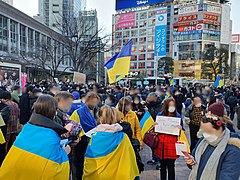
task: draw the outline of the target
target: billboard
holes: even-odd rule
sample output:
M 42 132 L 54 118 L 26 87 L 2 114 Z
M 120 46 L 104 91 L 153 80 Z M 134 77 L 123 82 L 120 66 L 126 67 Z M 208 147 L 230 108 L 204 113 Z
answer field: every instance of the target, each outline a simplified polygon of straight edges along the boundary
M 203 15 L 203 19 L 215 21 L 218 21 L 219 20 L 219 16 L 207 13 Z
M 135 26 L 136 18 L 136 13 L 134 12 L 129 12 L 131 13 L 124 14 L 120 14 L 115 16 L 115 20 L 116 28 L 128 28 L 134 26 Z
M 155 31 L 155 56 L 162 57 L 166 56 L 166 44 L 167 26 L 167 9 L 165 8 L 163 9 L 162 9 L 157 12 L 155 22 L 156 22 Z
M 198 30 L 202 30 L 203 28 L 203 24 L 197 24 L 199 25 L 187 26 L 182 26 L 178 27 L 178 32 L 185 32 Z
M 138 7 L 143 6 L 150 5 L 158 3 L 161 3 L 166 1 L 168 0 L 116 0 L 116 11 L 124 9 Z

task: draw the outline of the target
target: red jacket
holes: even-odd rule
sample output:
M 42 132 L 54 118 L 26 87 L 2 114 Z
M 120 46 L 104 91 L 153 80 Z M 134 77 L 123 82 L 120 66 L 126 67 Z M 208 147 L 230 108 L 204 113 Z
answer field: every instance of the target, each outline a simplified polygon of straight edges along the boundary
M 179 156 L 176 155 L 176 151 L 175 142 L 176 144 L 178 140 L 178 136 L 173 135 L 163 134 L 159 133 L 158 135 L 159 141 L 158 146 L 154 151 L 155 155 L 157 155 L 161 160 L 166 159 L 174 159 L 174 160 L 178 158 Z M 160 112 L 158 115 L 162 115 Z M 171 116 L 170 114 L 169 116 Z
M 165 134 L 158 134 L 159 141 L 158 146 L 154 151 L 155 155 L 157 155 L 161 160 L 166 159 L 177 159 L 179 156 L 176 155 L 176 149 L 175 144 L 178 140 L 178 136 L 171 135 Z

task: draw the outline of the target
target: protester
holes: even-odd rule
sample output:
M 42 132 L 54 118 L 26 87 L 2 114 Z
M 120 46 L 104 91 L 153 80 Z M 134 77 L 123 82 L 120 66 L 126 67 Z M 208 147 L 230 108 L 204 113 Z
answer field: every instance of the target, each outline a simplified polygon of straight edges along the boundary
M 91 142 L 88 146 L 86 151 L 85 158 L 84 172 L 83 179 L 133 179 L 139 175 L 135 156 L 134 151 L 127 135 L 122 132 L 122 127 L 118 124 L 117 124 L 115 112 L 111 107 L 107 106 L 103 106 L 100 111 L 99 114 L 100 125 L 97 126 L 96 131 L 97 132 L 92 138 Z
M 176 154 L 176 149 L 175 144 L 178 140 L 178 136 L 170 135 L 166 134 L 158 133 L 159 142 L 157 147 L 154 151 L 155 155 L 157 155 L 160 160 L 161 166 L 161 171 L 160 169 L 161 176 L 161 180 L 166 180 L 167 178 L 167 169 L 168 171 L 168 179 L 171 180 L 175 180 L 175 162 L 178 157 Z M 169 98 L 164 101 L 163 105 L 162 110 L 158 115 L 158 116 L 162 116 L 175 117 L 180 118 L 182 117 L 181 116 L 177 111 L 176 107 L 176 103 L 174 99 L 173 98 Z M 183 123 L 182 118 L 181 121 L 181 126 L 177 127 L 181 130 L 185 128 L 183 128 Z
M 17 85 L 16 85 L 12 88 L 11 99 L 11 100 L 19 105 L 20 101 L 20 99 L 21 87 Z
M 49 95 L 41 95 L 34 105 L 34 112 L 31 117 L 29 122 L 25 125 L 23 129 L 17 138 L 5 159 L 0 170 L 0 179 L 9 179 L 13 180 L 26 179 L 69 179 L 69 164 L 67 155 L 70 151 L 69 145 L 61 147 L 60 144 L 60 135 L 68 131 L 60 125 L 53 121 L 55 115 L 57 110 L 57 101 Z
M 32 92 L 34 88 L 32 85 L 26 85 L 24 89 L 24 92 L 20 98 L 20 104 L 19 102 L 20 112 L 20 123 L 23 125 L 25 125 L 29 120 L 32 113 L 30 106 L 30 101 L 29 96 L 32 95 Z
M 132 138 L 134 142 L 133 144 L 137 146 L 140 146 L 140 149 L 142 149 L 142 139 L 140 125 L 138 118 L 136 114 L 136 113 L 131 110 L 131 103 L 130 99 L 124 97 L 122 98 L 121 98 L 118 105 L 118 109 L 120 114 L 121 120 L 124 122 L 129 122 L 131 125 L 132 131 L 133 133 Z
M 204 118 L 202 119 L 201 126 L 201 131 L 203 132 L 203 136 L 198 143 L 192 153 L 193 157 L 185 157 L 186 162 L 192 169 L 189 180 L 212 179 L 212 180 L 229 179 L 235 180 L 239 179 L 240 175 L 239 166 L 240 168 L 240 142 L 239 138 L 240 138 L 237 134 L 232 134 L 226 127 L 226 123 L 223 119 L 218 117 L 211 114 L 209 114 Z M 210 109 L 214 109 L 221 105 L 216 105 L 215 103 L 211 106 L 210 105 Z
M 198 96 L 194 96 L 192 99 L 192 105 L 191 105 L 187 108 L 185 113 L 185 117 L 190 119 L 189 128 L 190 131 L 191 147 L 190 146 L 191 151 L 193 150 L 199 139 L 197 136 L 197 134 L 200 128 L 200 123 L 202 118 L 205 114 L 206 112 L 206 108 L 202 103 L 202 101 L 200 97 Z
M 133 96 L 132 108 L 132 112 L 133 110 L 137 115 L 139 121 L 141 121 L 141 120 L 144 115 L 145 111 L 144 109 L 145 105 L 143 105 L 140 101 L 140 97 L 138 95 L 134 95 L 136 96 Z
M 116 97 L 114 95 L 110 94 L 109 94 L 106 99 L 105 102 L 105 104 L 111 107 L 115 107 L 116 105 Z
M 31 95 L 30 94 L 29 98 L 30 108 L 32 112 L 33 110 L 33 108 L 34 104 L 40 95 L 42 95 L 42 93 L 41 89 L 37 88 L 34 88 Z
M 49 91 L 46 93 L 54 97 L 59 91 L 59 87 L 58 89 L 57 85 L 53 84 L 52 83 L 49 87 Z
M 184 96 L 177 87 L 176 89 L 175 87 L 174 93 L 173 91 L 174 95 L 173 96 L 176 102 L 177 112 L 181 115 L 182 114 L 182 110 L 183 106 L 182 104 L 185 100 Z
M 57 93 L 55 97 L 56 101 L 57 99 L 58 104 L 58 108 L 56 116 L 54 119 L 54 121 L 55 121 L 59 124 L 64 127 L 66 125 L 66 121 L 69 120 L 69 116 L 67 115 L 67 111 L 68 113 L 70 109 L 74 98 L 72 94 L 66 91 L 62 91 L 58 93 Z
M 81 124 L 83 130 L 81 134 L 81 139 L 80 141 L 75 148 L 73 154 L 73 179 L 76 180 L 82 180 L 84 163 L 84 155 L 86 152 L 87 146 L 89 142 L 90 138 L 84 134 L 91 130 L 97 126 L 98 114 L 98 110 L 97 105 L 99 104 L 100 98 L 95 92 L 89 92 L 86 97 L 85 101 L 85 105 L 73 112 L 73 113 L 70 118 L 70 120 L 73 120 Z
M 74 98 L 73 102 L 72 103 L 71 107 L 67 114 L 70 116 L 71 116 L 73 112 L 83 106 L 84 104 L 80 98 L 80 95 L 78 91 L 73 91 L 72 94 Z
M 21 129 L 20 122 L 19 117 L 20 119 L 20 110 L 17 104 L 11 100 L 11 95 L 10 93 L 6 91 L 2 91 L 0 94 L 0 96 L 1 102 L 2 102 L 8 106 L 10 110 L 9 111 L 9 118 L 7 123 L 7 127 L 6 144 L 6 151 L 8 152 L 16 138 L 17 134 L 19 133 Z

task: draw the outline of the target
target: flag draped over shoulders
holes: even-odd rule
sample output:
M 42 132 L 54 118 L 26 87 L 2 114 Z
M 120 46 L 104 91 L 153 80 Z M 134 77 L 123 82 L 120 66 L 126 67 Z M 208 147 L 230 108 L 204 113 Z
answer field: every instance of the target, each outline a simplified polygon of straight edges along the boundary
M 140 122 L 140 125 L 142 137 L 143 139 L 144 137 L 147 132 L 148 131 L 152 128 L 150 127 L 153 127 L 154 123 L 154 121 L 149 112 L 150 111 L 146 111 L 143 117 Z
M 74 112 L 70 118 L 70 119 L 75 121 L 81 124 L 82 128 L 83 128 L 81 133 L 80 136 L 82 136 L 89 131 L 97 126 L 96 121 L 92 114 L 89 111 L 86 105 L 83 105 L 82 107 L 75 111 Z
M 69 164 L 68 157 L 66 153 L 60 146 L 60 138 L 56 132 L 52 129 L 34 125 L 27 123 L 17 138 L 5 159 L 0 170 L 0 179 L 18 180 L 57 179 L 69 179 Z
M 97 132 L 94 136 L 93 134 L 91 141 L 90 141 L 85 155 L 84 172 L 83 179 L 86 180 L 133 180 L 137 176 L 139 176 L 139 173 L 137 165 L 136 158 L 133 148 L 129 139 L 125 133 L 121 132 L 117 132 L 113 133 L 107 132 Z

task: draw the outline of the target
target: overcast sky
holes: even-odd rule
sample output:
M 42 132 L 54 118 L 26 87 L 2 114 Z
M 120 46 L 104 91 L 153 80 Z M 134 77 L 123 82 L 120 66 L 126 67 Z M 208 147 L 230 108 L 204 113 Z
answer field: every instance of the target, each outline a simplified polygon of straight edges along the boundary
M 115 0 L 87 0 L 87 8 L 88 10 L 93 9 L 97 9 L 99 22 L 100 27 L 101 27 L 105 28 L 106 32 L 106 33 L 110 33 L 112 28 L 111 26 L 112 22 L 112 15 L 115 11 Z M 38 0 L 14 0 L 14 6 L 27 14 L 31 16 L 36 15 L 38 12 Z M 239 18 L 240 12 L 239 14 L 240 8 L 240 0 L 230 0 L 232 4 L 231 19 L 232 17 L 233 23 L 233 33 L 237 33 L 240 34 L 240 22 Z

